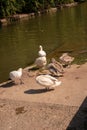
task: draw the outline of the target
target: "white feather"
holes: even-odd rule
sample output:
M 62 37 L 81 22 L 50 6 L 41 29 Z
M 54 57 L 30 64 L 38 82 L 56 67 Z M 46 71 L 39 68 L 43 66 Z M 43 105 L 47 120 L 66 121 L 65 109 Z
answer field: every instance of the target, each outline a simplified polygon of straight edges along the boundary
M 18 68 L 20 69 L 12 71 L 9 73 L 9 78 L 14 81 L 17 79 L 21 79 L 22 73 L 22 68 Z
M 40 45 L 39 47 L 40 49 L 38 53 L 39 56 L 41 57 L 46 56 L 46 52 L 44 51 L 42 46 Z
M 43 86 L 45 86 L 45 88 L 52 89 L 56 88 L 55 87 L 60 85 L 61 83 L 61 81 L 57 81 L 59 80 L 49 75 L 41 75 L 36 77 L 36 81 Z
M 45 57 L 40 57 L 36 58 L 35 63 L 37 67 L 44 67 L 47 63 L 46 57 L 44 56 Z

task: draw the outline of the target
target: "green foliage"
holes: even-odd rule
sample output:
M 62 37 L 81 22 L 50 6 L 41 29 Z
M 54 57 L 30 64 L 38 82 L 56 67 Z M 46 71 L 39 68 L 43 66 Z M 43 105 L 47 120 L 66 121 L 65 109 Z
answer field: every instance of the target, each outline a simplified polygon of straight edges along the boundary
M 25 0 L 16 0 L 16 13 L 21 13 L 23 8 L 25 5 Z
M 40 0 L 25 0 L 25 6 L 24 6 L 22 11 L 26 13 L 35 12 L 39 11 L 38 10 L 41 6 L 40 2 L 38 1 Z
M 25 1 L 23 0 L 0 0 L 0 18 L 1 18 L 15 14 L 18 12 L 21 12 L 22 8 L 25 4 Z
M 80 2 L 78 1 L 85 1 L 83 0 L 0 0 L 0 18 L 2 18 L 18 13 L 24 13 L 37 12 L 39 10 L 48 9 L 46 8 L 52 7 L 59 4 L 65 4 L 70 3 L 76 1 Z
M 55 0 L 55 3 L 56 5 L 61 4 L 66 4 L 74 2 L 74 0 Z
M 15 5 L 16 3 L 16 1 L 14 0 L 8 0 L 4 1 L 6 0 L 1 0 L 0 3 L 0 8 L 1 6 L 0 10 L 1 14 L 0 15 L 3 17 L 11 15 L 15 13 L 16 9 Z

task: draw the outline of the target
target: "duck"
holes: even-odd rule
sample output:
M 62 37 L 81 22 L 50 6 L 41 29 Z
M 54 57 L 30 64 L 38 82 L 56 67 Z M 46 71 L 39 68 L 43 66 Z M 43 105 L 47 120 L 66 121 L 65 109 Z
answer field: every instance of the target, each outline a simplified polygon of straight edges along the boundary
M 45 56 L 41 57 L 36 58 L 35 63 L 35 65 L 39 68 L 44 68 L 46 66 L 47 62 L 47 60 Z
M 50 75 L 46 74 L 47 75 L 40 75 L 36 77 L 36 79 L 37 83 L 38 83 L 43 86 L 44 86 L 46 90 L 55 89 L 55 87 L 59 86 L 60 84 L 61 86 L 61 81 L 57 81 L 59 80 Z
M 69 65 L 73 62 L 74 58 L 74 57 L 69 56 L 68 53 L 63 53 L 61 57 L 59 59 L 62 64 L 67 66 L 71 66 Z
M 39 49 L 40 49 L 38 53 L 38 57 L 39 56 L 41 57 L 46 56 L 46 52 L 44 51 L 42 46 L 40 44 Z
M 16 83 L 16 81 L 18 81 L 19 80 L 21 84 L 23 83 L 21 79 L 22 75 L 22 68 L 18 68 L 20 69 L 12 71 L 9 73 L 9 78 Z
M 47 66 L 47 68 L 53 76 L 63 76 L 64 71 L 63 68 L 62 64 L 57 61 L 53 58 L 51 60 L 51 64 L 50 62 Z

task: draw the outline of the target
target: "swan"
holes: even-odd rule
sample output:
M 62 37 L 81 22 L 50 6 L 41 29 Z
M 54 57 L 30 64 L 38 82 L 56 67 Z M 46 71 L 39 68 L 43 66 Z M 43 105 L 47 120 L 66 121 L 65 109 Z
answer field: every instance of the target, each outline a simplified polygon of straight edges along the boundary
M 20 80 L 20 83 L 23 83 L 21 79 L 22 75 L 22 68 L 18 68 L 20 69 L 12 71 L 9 73 L 9 77 L 12 81 L 16 82 L 16 80 Z
M 36 77 L 36 81 L 43 86 L 48 90 L 51 89 L 55 89 L 55 87 L 60 85 L 61 83 L 61 81 L 57 81 L 59 80 L 53 77 L 54 76 L 46 75 L 40 75 Z
M 74 57 L 69 56 L 68 53 L 63 53 L 61 57 L 59 58 L 60 62 L 64 65 L 70 65 L 71 63 L 74 59 Z
M 39 49 L 40 49 L 38 53 L 39 56 L 41 57 L 46 56 L 46 52 L 44 51 L 42 46 L 40 44 Z
M 41 57 L 36 58 L 35 63 L 36 66 L 40 68 L 46 67 L 44 66 L 47 64 L 47 60 L 45 56 Z

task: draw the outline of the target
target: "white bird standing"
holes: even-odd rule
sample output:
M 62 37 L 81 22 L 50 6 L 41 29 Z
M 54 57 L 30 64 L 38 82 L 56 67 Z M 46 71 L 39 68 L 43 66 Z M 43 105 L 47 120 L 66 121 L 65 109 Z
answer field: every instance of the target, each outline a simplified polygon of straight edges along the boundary
M 46 56 L 46 52 L 44 51 L 42 46 L 40 45 L 39 47 L 40 49 L 38 53 L 39 56 L 41 57 Z
M 59 80 L 49 75 L 40 75 L 36 77 L 36 81 L 43 86 L 48 90 L 51 89 L 55 89 L 55 87 L 60 85 L 61 83 L 61 81 L 57 81 Z
M 20 83 L 23 83 L 21 79 L 22 75 L 22 68 L 18 68 L 20 69 L 12 71 L 9 73 L 9 78 L 16 83 L 16 81 L 18 81 L 19 79 Z
M 42 46 L 40 45 L 39 47 L 40 49 L 38 53 L 39 57 L 37 59 L 36 57 L 35 64 L 38 68 L 44 68 L 47 63 L 46 54 L 46 52 L 44 51 Z

